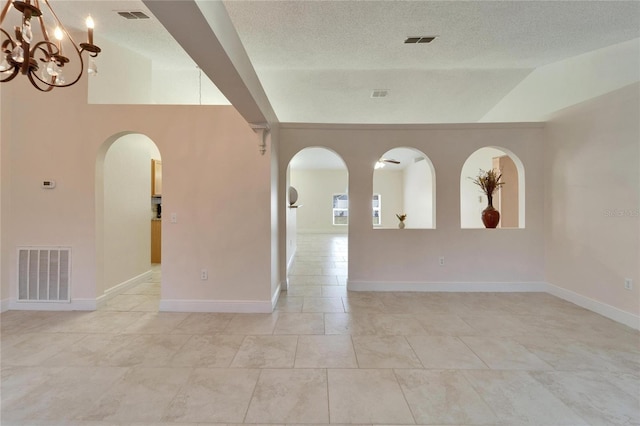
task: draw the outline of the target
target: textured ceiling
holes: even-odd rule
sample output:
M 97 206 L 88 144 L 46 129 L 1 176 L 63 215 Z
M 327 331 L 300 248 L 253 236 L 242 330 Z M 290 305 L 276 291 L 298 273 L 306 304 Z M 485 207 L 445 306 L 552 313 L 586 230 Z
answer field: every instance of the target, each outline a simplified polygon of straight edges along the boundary
M 324 1 L 242 1 L 224 1 L 225 6 L 279 120 L 284 122 L 347 123 L 437 123 L 478 121 L 535 68 L 600 48 L 640 37 L 640 2 L 634 1 Z M 61 0 L 52 2 L 65 24 L 81 29 L 87 12 L 96 20 L 96 38 L 104 37 L 152 59 L 156 68 L 193 69 L 195 64 L 154 17 L 149 20 L 125 20 L 114 12 L 120 10 L 148 10 L 141 1 L 74 1 Z M 403 44 L 406 36 L 438 35 L 432 44 Z M 388 89 L 389 97 L 370 98 L 373 89 Z
M 189 56 L 165 29 L 140 0 L 58 0 L 50 2 L 55 11 L 68 30 L 86 31 L 84 24 L 86 17 L 90 14 L 95 22 L 96 44 L 102 37 L 121 45 L 152 60 L 155 67 L 163 69 L 194 69 L 196 65 Z M 150 19 L 127 20 L 116 13 L 120 11 L 143 11 Z
M 279 119 L 285 122 L 374 123 L 476 122 L 536 67 L 634 38 L 639 36 L 639 4 L 635 2 L 447 1 L 227 1 L 225 5 Z M 432 44 L 403 44 L 406 36 L 439 35 Z M 371 99 L 373 89 L 389 89 L 389 97 L 380 99 Z

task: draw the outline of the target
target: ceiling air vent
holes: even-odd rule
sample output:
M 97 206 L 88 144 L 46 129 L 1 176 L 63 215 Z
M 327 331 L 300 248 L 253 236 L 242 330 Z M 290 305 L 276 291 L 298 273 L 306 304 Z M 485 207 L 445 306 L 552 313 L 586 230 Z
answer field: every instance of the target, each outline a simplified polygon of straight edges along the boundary
M 430 43 L 438 37 L 436 36 L 423 36 L 419 37 L 407 37 L 403 43 L 407 44 Z
M 149 19 L 149 16 L 144 13 L 140 11 L 117 11 L 118 14 L 124 18 L 129 19 Z
M 388 96 L 388 90 L 384 89 L 374 89 L 371 94 L 371 98 L 383 98 Z

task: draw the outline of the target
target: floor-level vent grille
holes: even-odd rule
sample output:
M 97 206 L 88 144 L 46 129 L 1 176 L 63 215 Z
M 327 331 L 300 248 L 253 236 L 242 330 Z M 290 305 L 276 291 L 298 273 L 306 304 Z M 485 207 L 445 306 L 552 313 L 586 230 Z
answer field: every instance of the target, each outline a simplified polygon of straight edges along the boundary
M 70 301 L 70 274 L 71 252 L 70 248 L 56 247 L 20 247 L 18 251 L 18 301 L 51 302 Z

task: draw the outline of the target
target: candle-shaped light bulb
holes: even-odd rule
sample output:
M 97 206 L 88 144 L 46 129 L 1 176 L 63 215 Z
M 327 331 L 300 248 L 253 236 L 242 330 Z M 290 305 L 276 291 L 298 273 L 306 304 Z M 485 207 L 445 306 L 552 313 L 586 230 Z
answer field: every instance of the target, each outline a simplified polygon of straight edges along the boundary
M 88 31 L 88 44 L 93 44 L 93 36 L 94 22 L 90 15 L 89 15 L 86 20 L 86 23 Z
M 61 44 L 62 39 L 63 37 L 63 33 L 60 27 L 56 27 L 54 31 L 54 37 L 56 38 L 57 42 L 57 46 L 60 54 L 62 53 Z

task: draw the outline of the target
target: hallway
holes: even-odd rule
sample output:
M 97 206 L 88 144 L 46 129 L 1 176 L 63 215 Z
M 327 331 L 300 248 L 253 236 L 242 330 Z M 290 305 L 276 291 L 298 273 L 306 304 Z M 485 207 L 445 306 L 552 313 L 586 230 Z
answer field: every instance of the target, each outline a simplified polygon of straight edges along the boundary
M 346 236 L 300 235 L 298 255 L 290 275 L 291 287 L 281 297 L 273 314 L 180 313 L 148 312 L 157 283 L 142 284 L 107 308 L 93 312 L 45 312 L 11 311 L 2 314 L 2 425 L 93 426 L 134 425 L 308 424 L 531 425 L 612 425 L 640 423 L 640 333 L 552 296 L 540 293 L 347 293 L 345 285 L 347 254 Z
M 110 299 L 102 306 L 98 309 L 102 311 L 118 311 L 141 312 L 158 312 L 160 300 L 161 264 L 152 264 L 151 270 L 152 272 L 150 280 L 146 282 L 137 285 Z

